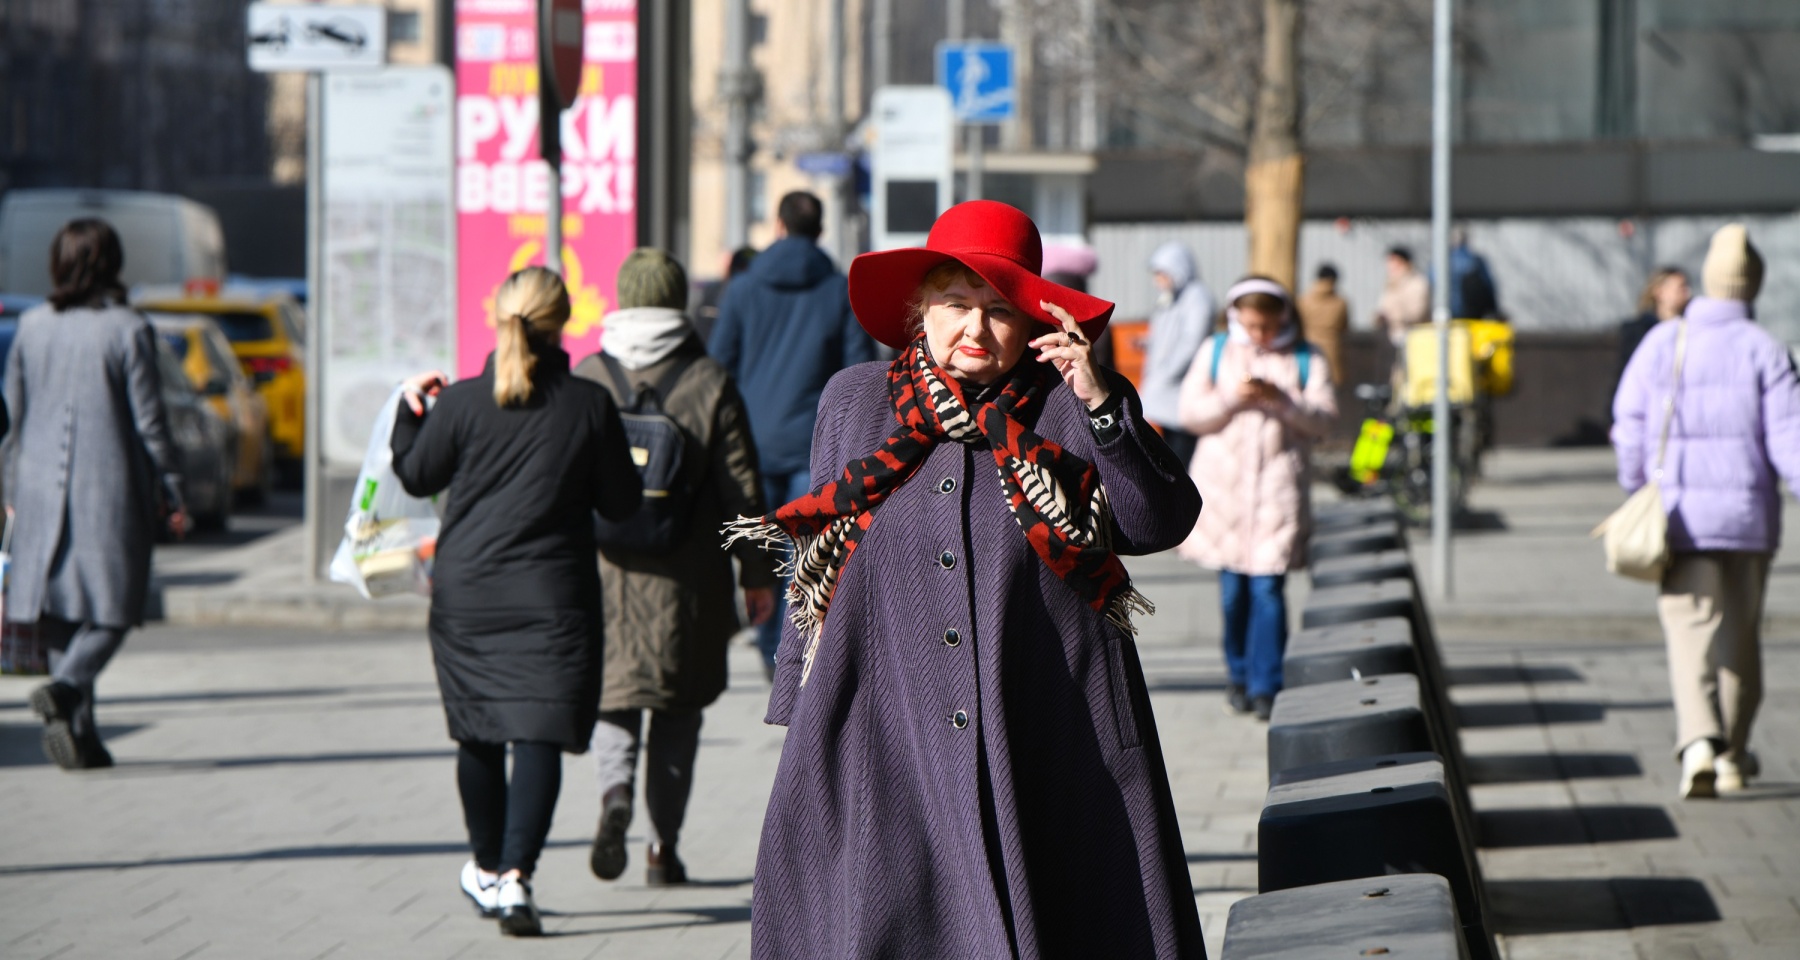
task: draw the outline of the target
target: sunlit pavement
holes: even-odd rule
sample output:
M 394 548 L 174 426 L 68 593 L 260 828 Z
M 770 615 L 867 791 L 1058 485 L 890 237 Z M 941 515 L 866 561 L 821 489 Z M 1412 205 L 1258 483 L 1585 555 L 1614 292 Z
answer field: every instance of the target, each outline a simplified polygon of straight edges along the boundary
M 101 724 L 120 765 L 112 771 L 67 775 L 44 763 L 24 699 L 36 680 L 0 678 L 0 956 L 27 958 L 609 957 L 716 958 L 748 956 L 749 905 L 757 836 L 783 733 L 760 722 L 766 694 L 753 650 L 734 646 L 732 688 L 706 716 L 694 799 L 680 848 L 695 882 L 682 889 L 642 886 L 643 817 L 633 826 L 630 867 L 620 882 L 600 883 L 586 869 L 598 801 L 591 759 L 568 756 L 559 813 L 535 884 L 550 936 L 541 944 L 505 941 L 462 900 L 455 877 L 467 855 L 447 740 L 425 640 L 416 633 L 338 634 L 296 629 L 157 626 L 134 635 L 101 684 Z M 1585 531 L 1616 501 L 1603 452 L 1501 454 L 1476 498 L 1487 517 L 1458 543 L 1458 597 L 1437 607 L 1488 846 L 1482 856 L 1508 957 L 1800 956 L 1800 708 L 1800 561 L 1792 551 L 1777 560 L 1765 670 L 1768 690 L 1757 734 L 1765 781 L 1743 797 L 1698 805 L 1674 801 L 1673 723 L 1649 589 L 1607 578 Z M 1261 725 L 1223 712 L 1212 578 L 1166 556 L 1134 561 L 1135 577 L 1161 609 L 1139 639 L 1210 950 L 1217 957 L 1229 905 L 1256 888 L 1255 827 L 1266 781 Z M 1289 592 L 1296 610 L 1306 594 L 1302 575 Z

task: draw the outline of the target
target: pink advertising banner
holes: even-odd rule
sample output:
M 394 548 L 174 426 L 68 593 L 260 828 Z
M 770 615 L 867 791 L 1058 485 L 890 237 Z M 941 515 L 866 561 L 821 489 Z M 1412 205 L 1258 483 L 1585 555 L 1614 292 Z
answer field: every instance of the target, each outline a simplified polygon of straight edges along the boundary
M 458 281 L 458 377 L 478 374 L 493 346 L 492 297 L 497 286 L 509 273 L 544 260 L 548 175 L 538 144 L 537 0 L 456 0 L 457 94 L 456 110 Z M 563 272 L 574 310 L 565 331 L 565 347 L 577 359 L 598 349 L 602 316 L 613 307 L 617 267 L 635 244 L 636 0 L 584 0 L 584 62 L 579 99 L 562 117 L 564 228 Z

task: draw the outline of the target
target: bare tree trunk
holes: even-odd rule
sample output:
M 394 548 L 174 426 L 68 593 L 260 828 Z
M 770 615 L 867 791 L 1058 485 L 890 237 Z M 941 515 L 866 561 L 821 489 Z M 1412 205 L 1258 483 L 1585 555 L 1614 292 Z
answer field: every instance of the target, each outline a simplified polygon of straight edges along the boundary
M 1249 239 L 1250 272 L 1268 276 L 1294 290 L 1304 181 L 1304 162 L 1299 143 L 1299 79 L 1297 41 L 1301 18 L 1300 0 L 1264 0 L 1264 47 L 1260 89 L 1257 96 L 1246 174 L 1246 226 Z

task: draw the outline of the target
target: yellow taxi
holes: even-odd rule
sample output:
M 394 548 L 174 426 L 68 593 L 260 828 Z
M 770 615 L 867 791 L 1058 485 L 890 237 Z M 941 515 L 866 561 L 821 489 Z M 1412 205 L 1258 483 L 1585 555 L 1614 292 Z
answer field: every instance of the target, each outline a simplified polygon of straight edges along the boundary
M 145 288 L 134 293 L 134 304 L 142 310 L 174 314 L 202 314 L 216 323 L 255 389 L 266 403 L 276 459 L 284 471 L 295 475 L 304 453 L 306 377 L 303 346 L 305 315 L 297 301 L 284 291 L 226 286 L 216 292 L 197 288 Z
M 274 445 L 269 433 L 270 422 L 266 400 L 257 393 L 216 322 L 203 314 L 176 314 L 148 310 L 147 315 L 158 334 L 165 340 L 197 394 L 231 429 L 232 488 L 241 496 L 253 501 L 263 499 L 272 484 L 274 469 Z

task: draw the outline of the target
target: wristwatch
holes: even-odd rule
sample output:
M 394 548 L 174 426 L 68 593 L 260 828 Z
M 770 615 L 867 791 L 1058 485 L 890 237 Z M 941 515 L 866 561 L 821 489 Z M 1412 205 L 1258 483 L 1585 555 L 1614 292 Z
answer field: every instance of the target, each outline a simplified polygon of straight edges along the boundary
M 1121 411 L 1123 404 L 1123 397 L 1115 391 L 1112 396 L 1098 408 L 1089 412 L 1090 425 L 1096 437 L 1105 442 L 1122 429 Z

